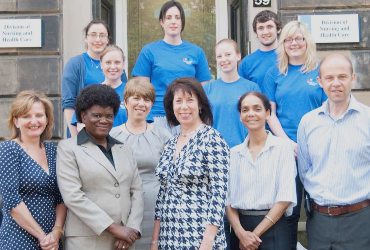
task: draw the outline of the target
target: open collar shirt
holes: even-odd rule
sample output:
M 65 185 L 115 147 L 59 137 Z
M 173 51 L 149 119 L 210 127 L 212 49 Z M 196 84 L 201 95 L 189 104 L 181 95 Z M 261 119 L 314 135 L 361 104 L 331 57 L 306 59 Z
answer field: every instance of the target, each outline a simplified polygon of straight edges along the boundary
M 360 103 L 351 95 L 349 106 L 346 112 L 338 118 L 331 117 L 328 108 L 328 101 L 324 102 L 320 108 L 314 110 L 303 117 L 298 130 L 298 143 L 299 147 L 298 158 L 298 166 L 300 177 L 305 188 L 315 202 L 320 205 L 345 205 L 357 203 L 370 198 L 370 108 Z
M 229 188 L 228 205 L 236 209 L 253 210 L 268 210 L 272 208 L 276 202 L 285 201 L 292 203 L 286 212 L 287 215 L 291 215 L 292 209 L 296 204 L 296 190 L 295 185 L 296 167 L 293 148 L 289 141 L 283 138 L 279 138 L 269 133 L 264 147 L 254 161 L 249 151 L 248 147 L 249 135 L 243 143 L 231 148 L 230 179 Z

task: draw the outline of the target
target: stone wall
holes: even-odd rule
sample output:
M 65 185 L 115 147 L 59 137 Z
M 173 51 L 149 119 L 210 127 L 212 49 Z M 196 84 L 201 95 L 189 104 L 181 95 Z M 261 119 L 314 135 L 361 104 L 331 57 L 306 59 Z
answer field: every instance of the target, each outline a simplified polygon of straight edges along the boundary
M 10 104 L 17 93 L 26 89 L 33 89 L 45 92 L 53 102 L 55 110 L 55 126 L 53 135 L 54 139 L 63 137 L 63 121 L 60 106 L 60 86 L 62 66 L 62 0 L 0 0 L 0 19 L 26 19 L 41 18 L 42 22 L 42 48 L 0 48 L 0 139 L 3 139 L 10 134 L 7 128 L 7 118 Z

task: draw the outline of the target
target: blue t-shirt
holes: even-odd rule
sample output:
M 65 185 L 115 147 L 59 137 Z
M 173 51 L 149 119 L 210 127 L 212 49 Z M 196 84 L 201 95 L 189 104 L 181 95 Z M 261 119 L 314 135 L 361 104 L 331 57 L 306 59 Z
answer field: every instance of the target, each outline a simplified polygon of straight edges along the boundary
M 84 87 L 86 87 L 90 85 L 100 83 L 104 81 L 105 77 L 101 68 L 100 61 L 92 58 L 87 54 L 88 53 L 84 51 L 83 56 L 85 63 L 85 72 L 84 83 Z
M 272 67 L 267 73 L 262 86 L 263 86 L 262 90 L 272 102 L 276 102 L 276 114 L 285 132 L 289 138 L 296 142 L 297 140 L 297 129 L 300 121 L 304 114 L 321 106 L 323 102 L 327 99 L 326 95 L 317 81 L 318 72 L 317 68 L 314 70 L 303 74 L 300 70 L 303 65 L 289 65 L 287 74 L 281 74 L 276 66 Z
M 243 142 L 248 133 L 247 130 L 240 120 L 240 115 L 237 106 L 239 99 L 245 92 L 256 91 L 260 92 L 260 89 L 257 84 L 241 77 L 237 81 L 228 83 L 218 79 L 209 83 L 204 86 L 204 89 L 207 95 L 211 105 L 214 120 L 213 127 L 219 131 L 228 144 L 230 148 Z
M 262 51 L 258 49 L 254 52 L 248 56 L 244 57 L 239 66 L 238 72 L 240 76 L 244 78 L 253 82 L 257 83 L 262 90 L 262 84 L 267 71 L 276 64 L 277 58 L 275 49 L 268 51 Z
M 154 116 L 164 116 L 165 114 L 163 103 L 163 99 L 167 88 L 175 79 L 182 77 L 195 77 L 199 82 L 211 80 L 209 68 L 206 56 L 203 50 L 199 47 L 189 42 L 184 41 L 179 45 L 171 45 L 161 40 L 146 44 L 140 53 L 132 72 L 132 76 L 140 76 L 149 77 L 154 87 L 156 93 L 156 97 L 151 114 Z

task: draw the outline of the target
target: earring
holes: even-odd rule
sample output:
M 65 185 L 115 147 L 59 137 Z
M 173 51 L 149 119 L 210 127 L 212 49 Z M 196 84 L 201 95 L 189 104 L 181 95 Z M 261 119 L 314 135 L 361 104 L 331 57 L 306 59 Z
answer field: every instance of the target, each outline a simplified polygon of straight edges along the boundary
M 202 114 L 202 109 L 200 107 L 199 112 L 199 114 Z

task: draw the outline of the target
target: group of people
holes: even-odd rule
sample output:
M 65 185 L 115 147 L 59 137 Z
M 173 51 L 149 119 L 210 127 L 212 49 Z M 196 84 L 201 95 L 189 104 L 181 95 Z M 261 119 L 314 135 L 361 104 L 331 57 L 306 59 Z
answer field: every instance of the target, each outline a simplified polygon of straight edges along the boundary
M 370 180 L 370 109 L 356 100 L 350 92 L 355 79 L 351 59 L 341 54 L 329 54 L 319 63 L 314 42 L 306 27 L 298 21 L 290 21 L 283 28 L 275 13 L 268 11 L 259 12 L 252 23 L 259 42 L 259 49 L 242 60 L 237 43 L 230 39 L 221 39 L 215 46 L 216 61 L 221 73 L 220 78 L 212 82 L 205 53 L 199 47 L 180 38 L 185 25 L 185 12 L 179 1 L 168 1 L 161 8 L 159 18 L 164 34 L 164 39 L 144 46 L 132 71 L 132 78 L 128 80 L 124 71 L 125 57 L 119 46 L 109 45 L 109 30 L 103 21 L 91 21 L 84 30 L 87 51 L 71 59 L 64 69 L 62 85 L 62 106 L 70 137 L 57 143 L 50 142 L 53 126 L 53 105 L 44 94 L 29 90 L 20 92 L 11 105 L 8 122 L 12 134 L 9 140 L 0 143 L 0 192 L 3 197 L 3 222 L 0 228 L 0 250 L 23 249 L 97 249 L 187 249 L 216 250 L 295 249 L 297 244 L 297 228 L 303 192 L 307 214 L 308 249 L 313 250 L 368 249 L 370 245 L 368 234 L 370 223 L 370 191 L 367 184 Z

